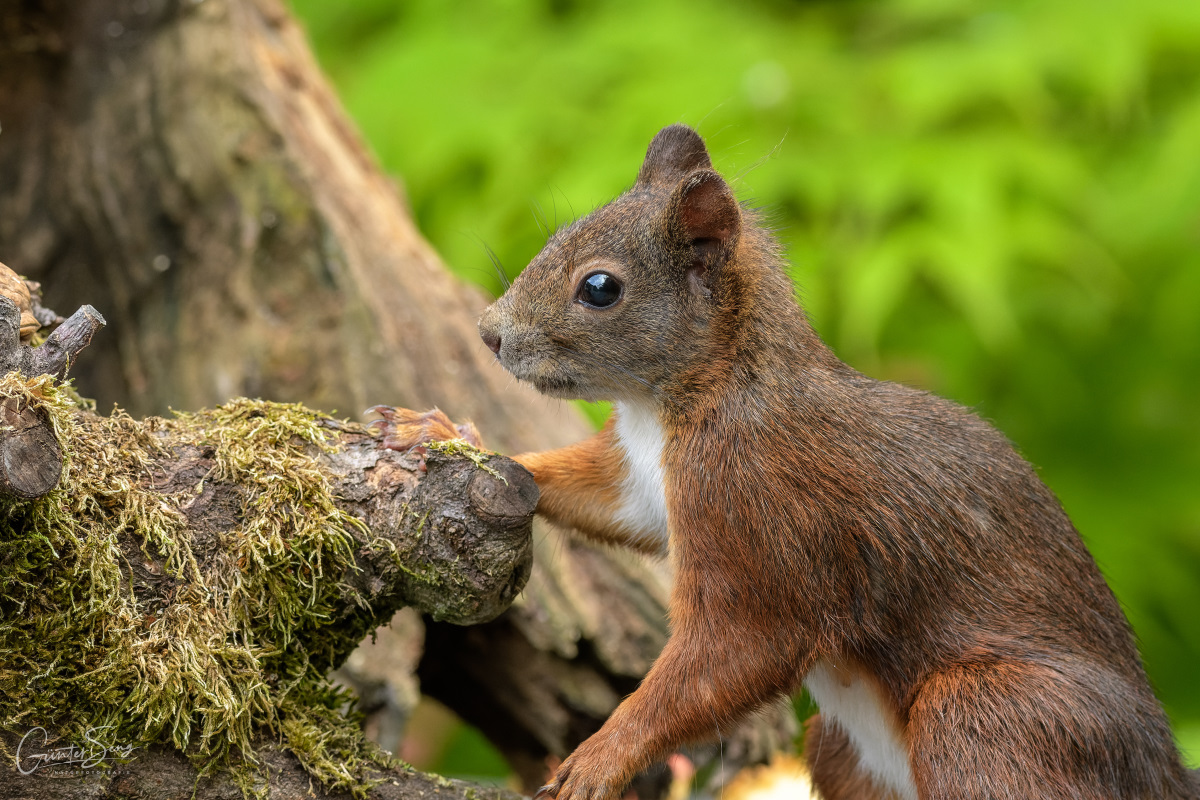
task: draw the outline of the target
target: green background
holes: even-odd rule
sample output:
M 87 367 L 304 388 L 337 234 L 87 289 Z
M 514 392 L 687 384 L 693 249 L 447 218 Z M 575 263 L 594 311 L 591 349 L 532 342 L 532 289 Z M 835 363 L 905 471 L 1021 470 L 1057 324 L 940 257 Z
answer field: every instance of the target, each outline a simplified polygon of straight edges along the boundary
M 631 184 L 650 137 L 676 120 L 697 126 L 740 198 L 762 207 L 788 250 L 802 299 L 820 332 L 844 359 L 869 375 L 916 384 L 973 407 L 1008 433 L 1061 498 L 1112 584 L 1136 629 L 1149 674 L 1193 763 L 1200 762 L 1200 5 L 1190 0 L 1045 0 L 1005 3 L 964 0 L 883 0 L 879 2 L 487 0 L 355 0 L 292 0 L 333 83 L 385 166 L 403 185 L 421 229 L 457 273 L 495 293 L 500 289 L 485 243 L 513 275 L 535 254 L 550 229 L 609 200 Z

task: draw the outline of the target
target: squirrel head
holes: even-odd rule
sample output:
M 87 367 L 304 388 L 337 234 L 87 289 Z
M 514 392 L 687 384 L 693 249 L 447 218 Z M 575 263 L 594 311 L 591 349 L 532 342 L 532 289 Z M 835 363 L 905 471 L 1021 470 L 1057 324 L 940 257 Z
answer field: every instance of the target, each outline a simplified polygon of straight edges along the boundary
M 693 129 L 678 123 L 660 131 L 652 141 L 633 188 L 615 200 L 557 232 L 499 300 L 487 309 L 478 323 L 482 337 L 508 371 L 546 394 L 567 398 L 634 401 L 658 398 L 719 356 L 731 309 L 736 309 L 735 263 L 744 215 L 727 183 L 714 171 L 703 141 Z

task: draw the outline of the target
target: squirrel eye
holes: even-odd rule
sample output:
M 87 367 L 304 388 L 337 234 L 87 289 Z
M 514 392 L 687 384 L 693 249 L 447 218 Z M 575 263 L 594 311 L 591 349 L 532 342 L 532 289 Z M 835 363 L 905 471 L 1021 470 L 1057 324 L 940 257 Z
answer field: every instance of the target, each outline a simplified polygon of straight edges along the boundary
M 580 284 L 577 291 L 577 300 L 587 306 L 597 308 L 606 308 L 617 302 L 622 293 L 622 285 L 618 279 L 606 272 L 594 272 L 585 277 Z

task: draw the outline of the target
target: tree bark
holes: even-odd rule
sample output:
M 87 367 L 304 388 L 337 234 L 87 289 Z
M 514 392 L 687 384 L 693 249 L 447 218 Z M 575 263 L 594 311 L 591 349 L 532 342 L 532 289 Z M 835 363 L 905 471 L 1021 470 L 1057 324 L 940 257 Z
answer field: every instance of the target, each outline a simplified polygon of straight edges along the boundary
M 394 182 L 380 172 L 316 66 L 298 27 L 279 0 L 25 0 L 0 5 L 0 258 L 45 286 L 49 301 L 60 308 L 92 303 L 114 324 L 73 372 L 83 393 L 141 414 L 213 405 L 236 395 L 257 396 L 352 412 L 375 403 L 443 409 L 453 418 L 474 420 L 488 446 L 508 452 L 558 447 L 590 433 L 574 411 L 510 380 L 479 341 L 474 324 L 485 298 L 451 278 L 416 231 Z M 421 673 L 424 689 L 486 732 L 510 759 L 528 788 L 542 782 L 547 755 L 563 756 L 599 725 L 640 679 L 665 641 L 670 574 L 667 565 L 591 547 L 540 524 L 535 528 L 533 575 L 514 607 L 492 623 L 464 629 L 430 621 Z

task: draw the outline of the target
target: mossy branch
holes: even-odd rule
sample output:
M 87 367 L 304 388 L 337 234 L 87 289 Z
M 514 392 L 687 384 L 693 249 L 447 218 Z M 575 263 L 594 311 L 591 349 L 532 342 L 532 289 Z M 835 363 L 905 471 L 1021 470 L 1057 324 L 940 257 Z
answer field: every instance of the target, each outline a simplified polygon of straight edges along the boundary
M 136 421 L 118 411 L 105 418 L 75 406 L 69 393 L 47 376 L 29 381 L 13 372 L 0 383 L 0 396 L 16 397 L 49 415 L 66 457 L 60 486 L 38 500 L 4 500 L 0 522 L 0 653 L 0 727 L 15 735 L 39 725 L 76 743 L 98 730 L 108 742 L 183 754 L 189 776 L 229 774 L 243 793 L 278 797 L 274 762 L 263 758 L 262 741 L 272 739 L 299 760 L 288 764 L 338 791 L 385 797 L 370 788 L 390 776 L 387 759 L 365 742 L 342 694 L 325 679 L 363 637 L 406 604 L 437 619 L 463 624 L 490 620 L 506 608 L 523 586 L 531 567 L 530 529 L 538 490 L 527 472 L 503 457 L 430 452 L 425 473 L 416 457 L 382 449 L 365 428 L 291 405 L 241 400 L 204 412 Z M 0 770 L 0 781 L 32 796 L 34 788 L 11 749 Z M 140 770 L 136 758 L 119 773 Z

